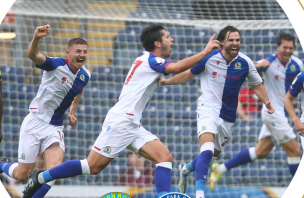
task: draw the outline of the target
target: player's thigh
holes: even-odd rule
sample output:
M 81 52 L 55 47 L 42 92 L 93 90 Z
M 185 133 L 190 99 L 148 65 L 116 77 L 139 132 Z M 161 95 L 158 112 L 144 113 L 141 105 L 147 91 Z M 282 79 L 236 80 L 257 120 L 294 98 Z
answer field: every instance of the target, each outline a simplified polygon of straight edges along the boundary
M 211 133 L 215 135 L 218 133 L 218 127 L 219 117 L 212 114 L 213 113 L 203 112 L 198 112 L 197 115 L 197 133 L 198 137 L 205 133 Z
M 255 148 L 255 150 L 257 157 L 261 159 L 261 158 L 265 158 L 270 153 L 274 146 L 273 140 L 271 136 L 266 136 L 268 137 L 265 137 L 259 140 Z
M 43 155 L 43 160 L 44 158 L 46 170 L 50 169 L 62 163 L 64 155 L 64 152 L 62 148 L 60 147 L 60 143 L 58 142 L 54 142 L 54 143 L 50 145 L 47 149 L 44 150 Z
M 267 129 L 266 129 L 262 127 L 262 128 L 261 132 L 264 133 L 264 137 L 266 137 L 265 135 L 268 128 L 268 134 L 270 133 L 273 138 L 273 141 L 275 145 L 278 144 L 280 144 L 288 142 L 296 137 L 293 131 L 293 128 L 289 125 L 288 120 L 285 116 L 280 116 L 269 114 L 264 113 L 263 112 L 262 117 L 264 123 L 267 127 Z
M 136 138 L 140 130 L 139 125 L 133 123 L 131 119 L 114 114 L 109 113 L 106 118 L 103 125 L 102 130 L 95 142 L 92 148 L 95 152 L 99 153 L 99 154 L 109 158 L 117 158 L 118 154 L 133 142 Z
M 218 151 L 214 154 L 218 153 L 217 155 L 213 155 L 217 157 L 218 155 L 224 148 L 228 139 L 231 135 L 232 130 L 234 125 L 234 123 L 229 122 L 222 120 L 224 119 L 219 118 L 218 125 L 219 130 L 217 134 L 215 136 L 214 142 L 215 150 Z
M 153 134 L 145 129 L 144 127 L 140 126 L 139 130 L 140 130 L 133 142 L 126 148 L 130 149 L 133 152 L 140 157 L 142 156 L 155 162 L 155 163 L 166 162 L 171 162 L 172 160 L 172 156 L 170 152 L 166 146 L 160 141 L 158 137 Z
M 97 174 L 105 168 L 114 158 L 110 158 L 103 155 L 93 150 L 92 149 L 87 159 L 91 174 Z
M 301 155 L 301 151 L 298 145 L 296 140 L 294 139 L 293 139 L 285 143 L 282 143 L 281 145 L 282 147 L 286 152 L 289 157 L 299 157 Z
M 29 164 L 35 163 L 37 155 L 38 155 L 40 149 L 41 141 L 39 135 L 41 128 L 42 125 L 40 121 L 35 118 L 32 114 L 28 114 L 25 118 L 22 123 L 20 130 L 19 144 L 18 151 L 18 162 L 20 162 L 24 164 Z M 24 166 L 27 167 L 26 165 Z
M 149 142 L 148 142 L 141 147 L 138 153 L 142 156 L 156 163 L 167 162 L 172 162 L 173 158 L 172 155 L 169 150 L 160 140 L 156 139 Z

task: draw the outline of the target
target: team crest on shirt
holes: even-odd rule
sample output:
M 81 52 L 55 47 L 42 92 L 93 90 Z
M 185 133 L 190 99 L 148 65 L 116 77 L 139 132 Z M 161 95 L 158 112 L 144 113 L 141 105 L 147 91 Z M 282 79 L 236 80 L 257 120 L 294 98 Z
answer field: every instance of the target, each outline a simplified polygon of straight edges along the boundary
M 84 81 L 85 81 L 85 75 L 83 74 L 81 74 L 80 77 L 81 80 Z
M 217 72 L 213 72 L 212 74 L 213 78 L 216 78 L 217 74 Z
M 206 129 L 206 125 L 203 125 L 202 127 L 202 131 L 205 131 Z
M 296 71 L 296 67 L 293 63 L 290 67 L 291 72 L 292 71 Z
M 26 154 L 22 153 L 21 158 L 23 160 L 25 160 L 25 155 Z
M 235 69 L 241 69 L 241 63 L 240 62 L 236 62 L 235 65 Z
M 105 146 L 104 152 L 110 154 L 111 150 L 111 147 L 107 146 L 106 148 Z

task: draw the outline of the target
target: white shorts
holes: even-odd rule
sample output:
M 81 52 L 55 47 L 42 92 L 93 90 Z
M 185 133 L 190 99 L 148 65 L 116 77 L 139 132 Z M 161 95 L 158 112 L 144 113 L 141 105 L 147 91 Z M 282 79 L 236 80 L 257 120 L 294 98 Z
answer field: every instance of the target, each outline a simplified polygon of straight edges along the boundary
M 38 118 L 33 115 L 33 113 L 29 113 L 24 119 L 21 126 L 18 153 L 18 161 L 22 163 L 35 163 L 38 154 L 42 155 L 45 150 L 51 145 L 57 141 L 65 152 L 64 135 L 63 130 L 64 126 L 55 126 L 45 122 Z
M 198 111 L 197 118 L 197 129 L 198 137 L 203 134 L 208 132 L 211 133 L 215 134 L 215 139 L 214 141 L 215 149 L 221 152 L 231 134 L 234 124 L 234 123 L 229 122 L 225 121 L 221 118 L 211 113 L 205 112 L 207 111 L 202 112 Z
M 93 145 L 92 150 L 100 154 L 109 158 L 113 158 L 117 157 L 118 153 L 124 149 L 127 148 L 139 156 L 138 152 L 140 148 L 148 142 L 159 138 L 148 131 L 143 127 L 137 124 L 133 123 L 132 119 L 128 118 L 112 113 L 108 113 L 102 127 L 102 131 Z
M 259 140 L 264 138 L 267 137 L 271 137 L 274 144 L 274 145 L 278 144 L 282 144 L 290 141 L 291 140 L 296 138 L 296 136 L 294 132 L 293 133 L 293 128 L 289 125 L 287 117 L 283 116 L 276 116 L 278 115 L 269 114 L 266 112 L 262 112 L 261 115 L 262 115 L 262 119 L 264 123 L 261 129 L 260 135 L 259 136 Z

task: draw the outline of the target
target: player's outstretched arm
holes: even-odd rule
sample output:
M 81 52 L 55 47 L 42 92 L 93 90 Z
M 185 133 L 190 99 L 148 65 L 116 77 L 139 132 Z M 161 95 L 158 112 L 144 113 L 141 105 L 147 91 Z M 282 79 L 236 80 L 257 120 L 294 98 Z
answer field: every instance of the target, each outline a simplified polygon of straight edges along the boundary
M 290 116 L 294 124 L 296 130 L 300 135 L 304 136 L 304 125 L 300 120 L 296 114 L 294 108 L 293 103 L 292 103 L 295 97 L 293 96 L 288 92 L 287 93 L 284 99 L 284 105 L 286 110 Z
M 205 57 L 210 54 L 213 50 L 220 48 L 220 43 L 218 40 L 214 40 L 216 34 L 214 34 L 210 39 L 204 50 L 197 54 L 179 61 L 176 63 L 172 63 L 167 66 L 165 70 L 165 73 L 170 74 L 176 74 L 180 73 L 189 69 L 195 65 L 199 62 Z
M 78 120 L 75 116 L 76 111 L 82 95 L 83 91 L 83 89 L 74 99 L 74 100 L 71 105 L 70 107 L 70 111 L 68 117 L 69 121 L 68 124 L 72 126 L 76 125 L 78 121 Z
M 268 98 L 268 96 L 264 87 L 262 83 L 261 84 L 255 85 L 252 86 L 254 91 L 255 91 L 256 94 L 263 103 L 264 103 L 268 110 L 266 111 L 270 114 L 272 114 L 275 110 L 274 106 L 271 103 Z
M 161 82 L 160 83 L 161 86 L 170 85 L 181 84 L 189 81 L 195 77 L 197 75 L 192 74 L 192 73 L 189 68 L 188 70 L 187 70 L 168 79 L 162 78 Z
M 37 27 L 34 33 L 34 35 L 29 47 L 28 52 L 28 57 L 37 65 L 41 65 L 46 62 L 46 58 L 43 54 L 39 53 L 38 49 L 38 45 L 40 38 L 44 37 L 45 36 L 49 33 L 49 29 L 50 25 L 45 25 L 43 26 Z
M 256 64 L 255 65 L 256 69 L 263 68 L 263 67 L 267 67 L 271 64 L 270 63 L 268 60 L 264 59 L 262 61 Z

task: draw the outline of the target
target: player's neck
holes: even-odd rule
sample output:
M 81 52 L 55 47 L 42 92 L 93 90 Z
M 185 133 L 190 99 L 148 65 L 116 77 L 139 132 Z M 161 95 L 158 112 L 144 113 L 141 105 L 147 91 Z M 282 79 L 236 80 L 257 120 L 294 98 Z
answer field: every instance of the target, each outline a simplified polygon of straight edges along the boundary
M 80 70 L 72 65 L 73 64 L 68 63 L 69 67 L 72 71 L 75 75 L 76 73 Z
M 149 51 L 149 52 L 158 57 L 160 57 L 164 59 L 164 57 L 162 57 L 161 51 L 157 50 L 153 50 L 155 51 Z
M 280 55 L 279 53 L 277 56 L 281 63 L 286 66 L 290 59 L 289 58 L 287 62 L 285 61 L 284 60 Z
M 232 57 L 224 50 L 223 49 L 222 53 L 226 60 L 230 62 L 236 57 Z

